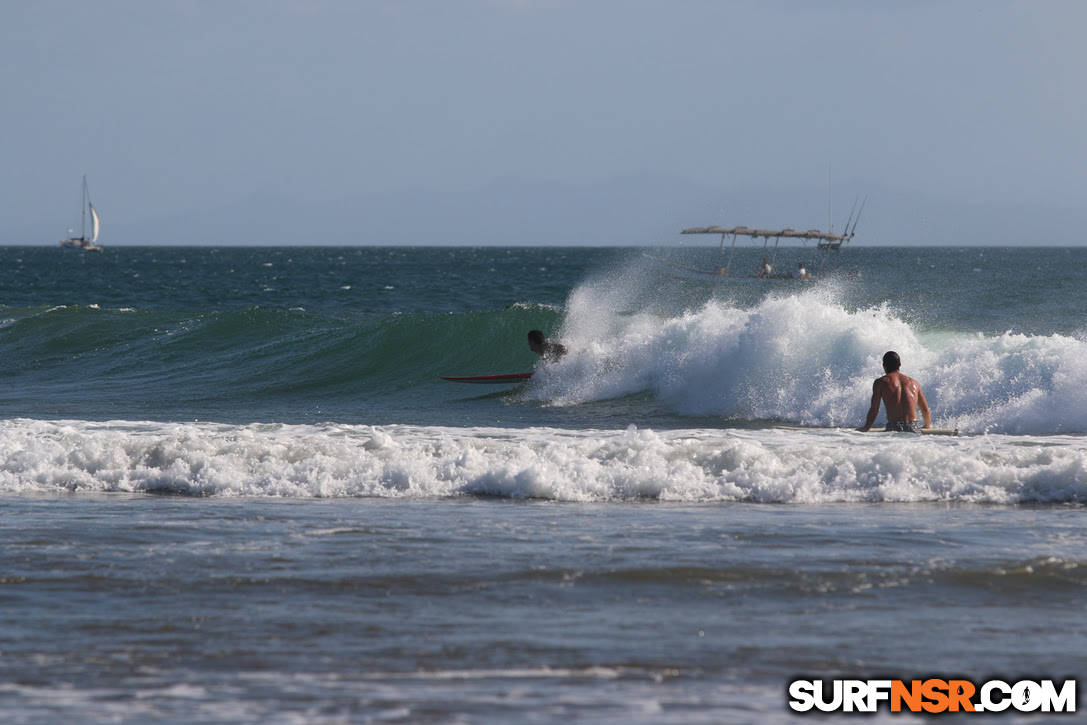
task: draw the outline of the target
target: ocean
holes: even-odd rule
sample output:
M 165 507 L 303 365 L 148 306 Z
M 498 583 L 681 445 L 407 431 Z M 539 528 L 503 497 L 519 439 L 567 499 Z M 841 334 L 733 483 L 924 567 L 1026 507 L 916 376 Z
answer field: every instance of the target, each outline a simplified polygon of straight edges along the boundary
M 46 247 L 0 247 L 0 718 L 10 723 L 794 723 L 812 719 L 790 708 L 789 682 L 798 679 L 1082 680 L 1087 671 L 1087 322 L 1087 248 L 855 247 L 822 257 L 809 250 L 778 250 L 774 267 L 791 271 L 803 260 L 816 279 L 700 278 L 683 272 L 724 264 L 715 244 L 650 248 L 254 247 L 108 247 L 100 255 Z M 858 433 L 888 348 L 923 386 L 937 427 L 959 429 L 959 437 Z M 441 377 L 535 372 L 527 384 L 491 386 L 450 383 Z M 526 346 L 529 329 L 540 329 L 570 352 L 544 364 Z M 998 722 L 1070 722 L 1069 715 L 1005 711 Z M 755 271 L 764 250 L 744 247 L 729 268 Z M 884 707 L 868 721 L 917 722 Z M 816 721 L 856 721 L 840 713 Z

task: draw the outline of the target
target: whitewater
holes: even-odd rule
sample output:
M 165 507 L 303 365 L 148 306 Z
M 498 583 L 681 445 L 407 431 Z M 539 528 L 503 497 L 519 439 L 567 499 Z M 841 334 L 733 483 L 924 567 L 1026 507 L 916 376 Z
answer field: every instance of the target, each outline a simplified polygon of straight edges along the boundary
M 857 433 L 849 429 L 794 430 L 785 428 L 652 430 L 644 429 L 570 431 L 561 429 L 257 424 L 245 425 L 11 420 L 0 422 L 0 488 L 9 493 L 160 493 L 196 496 L 347 497 L 420 498 L 478 496 L 587 502 L 654 500 L 682 502 L 826 503 L 841 502 L 1082 503 L 1087 499 L 1087 441 L 1078 436 L 970 436 L 949 440 Z

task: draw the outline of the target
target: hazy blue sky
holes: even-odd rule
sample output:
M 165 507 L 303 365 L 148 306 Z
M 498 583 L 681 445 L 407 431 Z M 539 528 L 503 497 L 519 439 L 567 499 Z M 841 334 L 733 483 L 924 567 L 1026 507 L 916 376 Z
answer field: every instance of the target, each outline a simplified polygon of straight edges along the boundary
M 826 225 L 828 167 L 839 210 L 876 188 L 869 223 L 888 239 L 897 238 L 887 219 L 909 219 L 923 199 L 973 210 L 1022 205 L 1080 222 L 1087 188 L 1087 42 L 1087 2 L 950 2 L 639 0 L 9 0 L 0 5 L 0 144 L 0 210 L 8 230 L 0 242 L 53 243 L 78 219 L 79 177 L 87 172 L 95 201 L 116 241 L 189 241 L 176 219 L 205 209 L 226 238 L 257 216 L 312 216 L 313 240 L 415 242 L 464 241 L 450 216 L 448 239 L 433 238 L 435 220 L 403 200 L 452 193 L 450 206 L 487 210 L 487 195 L 501 188 L 574 189 L 581 198 L 601 194 L 600 213 L 623 215 L 614 184 L 689 184 L 715 198 L 696 218 L 661 208 L 662 228 L 705 223 L 772 224 L 775 220 L 732 217 L 730 194 L 795 190 L 813 203 L 796 210 L 782 196 L 780 225 Z M 426 238 L 375 239 L 366 231 L 408 226 L 425 219 Z M 894 206 L 897 194 L 913 200 L 910 212 Z M 283 235 L 301 234 L 284 218 Z

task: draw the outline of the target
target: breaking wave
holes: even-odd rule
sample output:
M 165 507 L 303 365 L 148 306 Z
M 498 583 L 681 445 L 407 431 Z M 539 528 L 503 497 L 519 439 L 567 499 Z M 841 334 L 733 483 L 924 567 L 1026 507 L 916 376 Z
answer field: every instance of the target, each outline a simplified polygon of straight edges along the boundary
M 874 379 L 883 373 L 880 361 L 885 350 L 894 349 L 903 356 L 903 371 L 920 380 L 938 425 L 976 433 L 1044 434 L 1087 433 L 1087 341 L 1063 334 L 1033 335 L 1009 332 L 997 335 L 927 328 L 888 305 L 859 309 L 844 307 L 833 284 L 792 295 L 770 296 L 748 308 L 717 298 L 670 315 L 649 311 L 616 313 L 632 304 L 613 288 L 590 285 L 581 286 L 571 294 L 560 334 L 572 354 L 537 373 L 526 396 L 555 405 L 574 405 L 644 393 L 669 410 L 684 416 L 718 416 L 731 421 L 784 421 L 813 426 L 856 426 L 863 422 Z

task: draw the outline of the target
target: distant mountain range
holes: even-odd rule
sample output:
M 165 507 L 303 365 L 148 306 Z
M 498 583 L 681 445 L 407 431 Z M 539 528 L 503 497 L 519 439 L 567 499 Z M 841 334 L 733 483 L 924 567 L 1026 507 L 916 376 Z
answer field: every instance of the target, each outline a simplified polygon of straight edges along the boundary
M 335 201 L 313 202 L 260 194 L 209 209 L 186 210 L 154 218 L 119 220 L 114 206 L 100 241 L 105 244 L 247 245 L 320 244 L 339 245 L 602 245 L 633 246 L 700 242 L 678 234 L 683 227 L 714 225 L 827 229 L 827 189 L 790 187 L 716 189 L 667 175 L 644 174 L 591 183 L 560 183 L 514 178 L 496 180 L 482 187 L 452 190 L 406 189 L 346 197 Z M 1087 211 L 1083 208 L 1053 208 L 1024 204 L 969 204 L 865 182 L 836 182 L 832 213 L 834 230 L 840 231 L 856 198 L 869 197 L 854 242 L 861 245 L 1076 245 L 1084 242 L 1082 230 L 1087 228 Z M 3 244 L 43 244 L 42 227 L 22 228 L 12 224 Z M 99 205 L 108 210 L 108 199 L 102 198 Z

